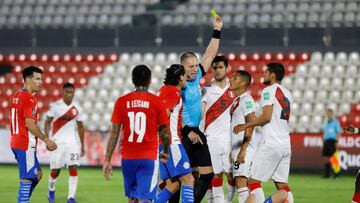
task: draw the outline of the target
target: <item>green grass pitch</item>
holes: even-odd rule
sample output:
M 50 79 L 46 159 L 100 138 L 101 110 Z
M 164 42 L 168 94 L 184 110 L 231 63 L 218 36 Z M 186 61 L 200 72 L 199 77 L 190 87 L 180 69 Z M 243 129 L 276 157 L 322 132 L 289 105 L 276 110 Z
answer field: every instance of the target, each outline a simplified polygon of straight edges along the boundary
M 344 176 L 337 180 L 331 179 L 323 179 L 318 175 L 291 174 L 289 183 L 293 191 L 296 203 L 350 203 L 354 189 L 355 176 Z M 124 196 L 124 191 L 121 172 L 119 169 L 114 169 L 112 177 L 110 181 L 106 181 L 103 176 L 101 168 L 80 168 L 78 173 L 79 175 L 79 184 L 76 198 L 79 203 L 125 203 L 128 201 Z M 8 166 L 0 165 L 0 203 L 11 203 L 17 201 L 18 179 L 18 171 L 16 166 Z M 42 167 L 43 173 L 43 178 L 38 186 L 35 190 L 30 202 L 37 203 L 47 203 L 47 184 L 49 169 L 48 167 Z M 57 182 L 56 189 L 56 202 L 66 202 L 67 195 L 68 173 L 65 169 L 63 169 Z M 262 185 L 267 196 L 275 190 L 273 183 L 269 182 Z M 235 198 L 233 202 L 238 202 Z

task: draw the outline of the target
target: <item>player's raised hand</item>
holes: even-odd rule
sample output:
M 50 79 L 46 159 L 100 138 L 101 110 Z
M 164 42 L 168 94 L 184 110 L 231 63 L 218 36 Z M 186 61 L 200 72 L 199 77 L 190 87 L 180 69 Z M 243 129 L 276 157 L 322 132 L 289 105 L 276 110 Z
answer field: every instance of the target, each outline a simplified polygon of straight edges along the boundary
M 223 24 L 222 19 L 218 16 L 214 17 L 213 18 L 213 26 L 214 30 L 218 30 L 221 31 Z
M 246 151 L 244 150 L 240 150 L 240 151 L 237 156 L 237 162 L 242 164 L 245 163 L 245 159 Z
M 233 133 L 237 134 L 245 130 L 246 129 L 246 125 L 244 124 L 238 124 L 240 125 L 236 125 L 233 129 Z
M 106 179 L 106 180 L 110 180 L 110 176 L 112 176 L 112 166 L 110 162 L 105 161 L 103 167 L 103 174 Z
M 49 139 L 48 138 L 45 142 L 47 150 L 52 151 L 54 151 L 57 147 L 56 143 Z
M 349 134 L 351 134 L 355 132 L 355 128 L 351 126 L 348 126 L 343 128 L 344 133 Z
M 166 163 L 167 162 L 169 158 L 169 154 L 162 151 L 160 154 L 160 161 L 164 163 Z
M 203 144 L 203 142 L 198 134 L 192 131 L 188 134 L 188 137 L 192 143 L 193 144 L 194 144 L 198 143 Z

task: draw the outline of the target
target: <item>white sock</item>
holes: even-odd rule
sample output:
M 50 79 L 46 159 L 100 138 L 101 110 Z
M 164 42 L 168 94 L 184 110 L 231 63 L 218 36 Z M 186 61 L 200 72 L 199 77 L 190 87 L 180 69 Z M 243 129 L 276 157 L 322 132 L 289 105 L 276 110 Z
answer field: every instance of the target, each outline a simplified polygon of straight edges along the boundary
M 75 198 L 75 194 L 77 189 L 78 181 L 78 176 L 69 176 L 69 192 L 68 199 L 71 198 Z
M 294 199 L 291 191 L 290 191 L 286 194 L 288 194 L 288 199 L 287 197 L 288 203 L 294 203 Z
M 248 187 L 242 187 L 237 189 L 238 195 L 238 202 L 240 203 L 244 203 L 249 195 L 249 191 Z
M 234 197 L 235 190 L 234 186 L 233 186 L 229 184 L 227 184 L 227 187 L 226 200 L 228 203 L 231 203 Z
M 213 190 L 214 203 L 224 203 L 225 198 L 224 196 L 224 192 L 222 186 L 217 186 L 219 187 L 214 187 L 212 188 Z
M 55 191 L 55 186 L 57 178 L 50 177 L 52 176 L 50 175 L 49 174 L 48 186 L 48 190 L 51 191 Z
M 209 203 L 213 203 L 214 202 L 213 199 L 213 195 L 212 188 L 208 189 L 206 193 L 207 201 Z
M 254 194 L 255 195 L 255 199 L 256 199 L 255 203 L 263 203 L 265 201 L 265 197 L 264 192 L 260 184 L 256 184 L 256 186 L 250 193 L 250 194 Z M 250 187 L 251 189 L 251 184 Z

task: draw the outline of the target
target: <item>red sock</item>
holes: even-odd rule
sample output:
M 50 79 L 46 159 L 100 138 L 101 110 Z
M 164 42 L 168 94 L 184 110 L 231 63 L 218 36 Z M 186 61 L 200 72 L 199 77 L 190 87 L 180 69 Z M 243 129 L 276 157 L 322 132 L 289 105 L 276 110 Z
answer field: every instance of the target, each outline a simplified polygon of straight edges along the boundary
M 261 188 L 261 183 L 251 183 L 253 184 L 249 184 L 249 188 L 250 192 L 258 188 Z
M 212 184 L 211 182 L 212 187 L 221 187 L 222 185 L 222 179 L 220 178 L 213 178 L 212 180 Z
M 360 193 L 354 193 L 354 195 L 352 201 L 359 203 L 360 203 Z
M 289 187 L 290 186 L 286 186 L 286 187 L 282 189 L 286 191 L 286 192 L 290 192 L 291 191 Z
M 71 176 L 77 176 L 77 170 L 69 170 L 70 177 Z
M 235 180 L 228 180 L 228 183 L 229 185 L 234 187 L 235 185 Z
M 53 173 L 53 171 L 50 171 L 50 177 L 54 179 L 55 179 L 59 176 L 59 172 L 58 174 Z

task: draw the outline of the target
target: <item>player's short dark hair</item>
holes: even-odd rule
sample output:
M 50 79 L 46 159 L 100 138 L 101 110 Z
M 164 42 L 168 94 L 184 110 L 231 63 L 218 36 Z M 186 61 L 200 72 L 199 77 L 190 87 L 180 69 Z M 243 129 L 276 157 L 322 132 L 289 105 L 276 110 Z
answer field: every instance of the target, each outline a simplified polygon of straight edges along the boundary
M 227 60 L 226 56 L 222 55 L 218 55 L 213 59 L 212 64 L 213 65 L 214 63 L 223 62 L 225 66 L 226 69 L 228 66 L 228 58 Z
M 238 70 L 237 69 L 236 74 L 244 78 L 246 82 L 246 87 L 247 87 L 251 84 L 252 78 L 252 76 L 246 71 L 242 70 Z
M 63 85 L 63 89 L 67 88 L 71 88 L 75 89 L 75 87 L 72 83 L 68 82 Z
M 196 54 L 193 52 L 185 52 L 181 54 L 180 59 L 180 63 L 182 64 L 186 59 L 190 57 L 194 57 L 197 58 Z
M 145 87 L 149 86 L 149 83 L 151 79 L 151 70 L 145 65 L 138 65 L 134 67 L 132 71 L 132 80 L 133 84 L 137 87 Z
M 26 67 L 24 70 L 23 68 L 22 75 L 25 82 L 26 78 L 31 77 L 32 77 L 34 72 L 38 73 L 43 74 L 43 72 L 40 68 L 33 66 L 28 66 L 30 67 Z
M 185 75 L 185 70 L 183 66 L 179 64 L 173 64 L 168 68 L 166 69 L 166 73 L 164 81 L 165 86 L 166 85 L 171 85 L 175 86 L 179 84 L 180 77 L 181 75 Z
M 280 63 L 269 63 L 268 65 L 267 63 L 268 70 L 270 73 L 274 73 L 276 76 L 276 80 L 278 81 L 282 81 L 283 78 L 285 74 L 285 70 L 283 65 Z

